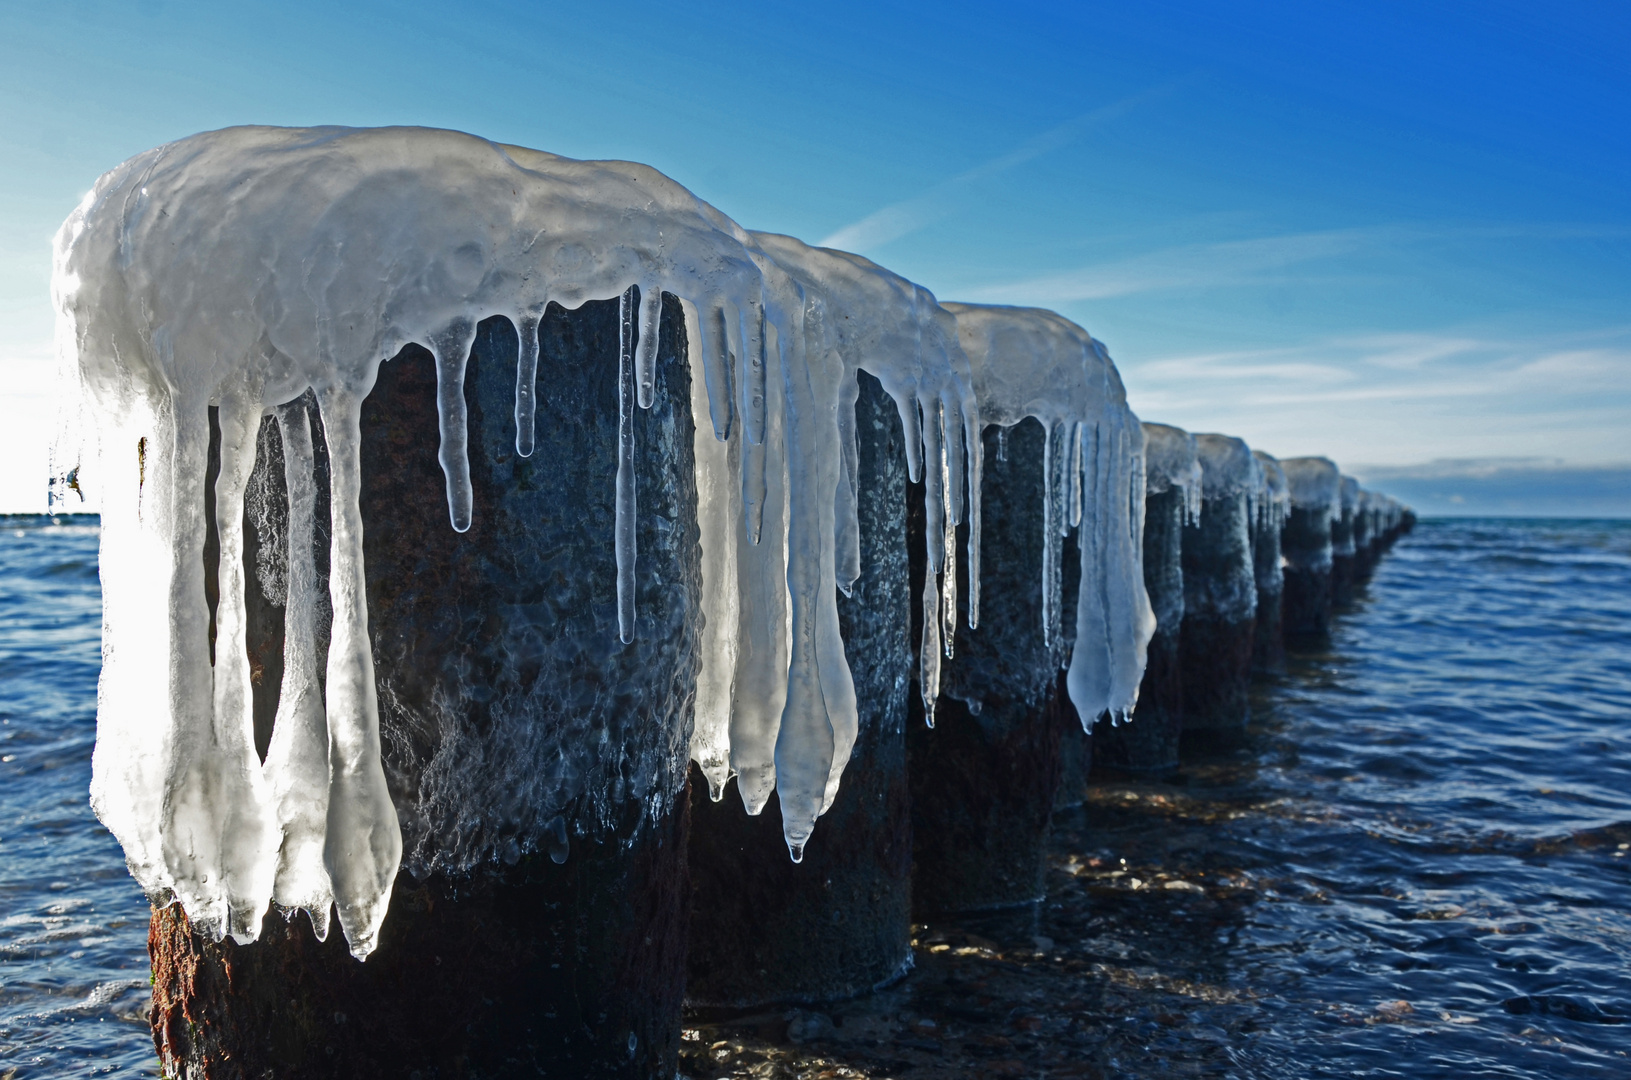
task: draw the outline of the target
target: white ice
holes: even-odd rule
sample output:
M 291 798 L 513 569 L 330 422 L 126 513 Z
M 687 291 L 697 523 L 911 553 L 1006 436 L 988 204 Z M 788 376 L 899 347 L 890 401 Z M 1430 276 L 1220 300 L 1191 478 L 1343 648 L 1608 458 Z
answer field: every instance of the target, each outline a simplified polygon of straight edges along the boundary
M 1202 497 L 1202 473 L 1194 437 L 1186 431 L 1169 425 L 1147 422 L 1143 426 L 1146 442 L 1147 494 L 1160 494 L 1175 487 L 1183 492 L 1186 522 L 1193 524 L 1199 521 Z
M 855 696 L 837 627 L 835 594 L 859 576 L 853 412 L 858 371 L 874 373 L 901 409 L 912 475 L 927 487 L 931 648 L 924 649 L 924 690 L 932 698 L 937 661 L 955 647 L 955 523 L 970 522 L 968 623 L 978 623 L 980 428 L 1035 416 L 1050 430 L 1048 528 L 1082 527 L 1083 586 L 1068 685 L 1083 718 L 1132 710 L 1153 623 L 1140 572 L 1145 438 L 1106 350 L 1075 324 L 1044 310 L 941 305 L 925 290 L 859 257 L 747 231 L 661 174 L 635 163 L 577 161 L 437 129 L 248 128 L 203 133 L 139 155 L 103 176 L 57 234 L 53 283 L 62 368 L 84 403 L 73 456 L 102 499 L 105 644 L 92 804 L 123 845 L 133 874 L 155 900 L 178 900 L 202 933 L 253 941 L 269 904 L 306 909 L 324 933 L 331 898 L 354 955 L 373 951 L 402 856 L 401 831 L 383 770 L 363 567 L 359 417 L 381 363 L 416 341 L 436 358 L 439 450 L 451 529 L 469 529 L 473 512 L 463 378 L 476 325 L 494 314 L 510 318 L 521 337 L 515 410 L 517 452 L 532 452 L 539 321 L 547 304 L 621 299 L 620 428 L 615 535 L 620 637 L 637 634 L 633 409 L 651 407 L 662 294 L 680 299 L 691 349 L 705 624 L 693 751 L 716 792 L 733 771 L 750 812 L 777 790 L 795 859 L 834 796 L 856 732 Z M 262 417 L 271 414 L 282 432 L 289 507 L 285 677 L 266 762 L 255 756 L 244 636 L 243 501 Z M 291 403 L 313 390 L 329 452 L 332 505 L 329 597 L 319 597 L 311 552 L 316 496 L 310 415 Z M 214 657 L 203 585 L 204 481 L 212 405 L 223 430 L 215 525 L 222 545 Z M 1050 563 L 1041 583 L 1047 633 L 1057 632 L 1059 567 Z M 326 670 L 318 674 L 318 639 L 329 640 Z

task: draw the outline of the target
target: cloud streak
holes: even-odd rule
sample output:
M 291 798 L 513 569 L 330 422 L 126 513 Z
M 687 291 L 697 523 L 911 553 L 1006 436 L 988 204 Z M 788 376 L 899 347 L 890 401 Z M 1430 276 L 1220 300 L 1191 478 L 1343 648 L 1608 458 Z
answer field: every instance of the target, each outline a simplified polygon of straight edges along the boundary
M 869 252 L 961 211 L 971 200 L 977 186 L 1072 143 L 1092 129 L 1124 115 L 1143 104 L 1173 91 L 1180 83 L 1161 86 L 1084 113 L 1029 140 L 1013 150 L 940 183 L 917 196 L 890 204 L 820 239 L 819 246 L 863 253 Z
M 1458 330 L 1441 333 L 1384 333 L 1316 339 L 1295 346 L 1196 353 L 1146 360 L 1118 359 L 1131 404 L 1142 417 L 1202 430 L 1226 430 L 1276 454 L 1327 452 L 1338 460 L 1401 461 L 1401 457 L 1523 455 L 1564 456 L 1577 463 L 1625 458 L 1624 416 L 1631 399 L 1631 327 L 1617 326 L 1587 332 L 1523 337 Z
M 1053 274 L 961 290 L 960 298 L 986 303 L 1043 304 L 1110 299 L 1164 290 L 1254 286 L 1270 283 L 1290 268 L 1404 245 L 1437 241 L 1619 239 L 1631 236 L 1631 229 L 1612 226 L 1543 223 L 1528 225 L 1381 225 L 1175 246 Z

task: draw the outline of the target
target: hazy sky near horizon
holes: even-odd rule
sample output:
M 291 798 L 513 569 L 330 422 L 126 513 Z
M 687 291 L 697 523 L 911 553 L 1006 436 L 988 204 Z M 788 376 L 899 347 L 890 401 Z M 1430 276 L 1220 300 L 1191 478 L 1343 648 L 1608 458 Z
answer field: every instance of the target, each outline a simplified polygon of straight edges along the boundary
M 1631 462 L 1631 4 L 1464 3 L 824 4 L 661 4 L 213 3 L 174 0 L 8 0 L 0 17 L 0 512 L 40 508 L 51 415 L 50 236 L 98 175 L 133 154 L 181 135 L 240 123 L 447 126 L 572 156 L 640 159 L 675 178 L 743 224 L 859 251 L 949 299 L 1052 306 L 1109 344 L 1140 416 L 1200 430 L 1224 430 L 1281 456 L 1324 452 L 1345 465 L 1416 466 L 1438 459 L 1539 458 L 1569 469 Z

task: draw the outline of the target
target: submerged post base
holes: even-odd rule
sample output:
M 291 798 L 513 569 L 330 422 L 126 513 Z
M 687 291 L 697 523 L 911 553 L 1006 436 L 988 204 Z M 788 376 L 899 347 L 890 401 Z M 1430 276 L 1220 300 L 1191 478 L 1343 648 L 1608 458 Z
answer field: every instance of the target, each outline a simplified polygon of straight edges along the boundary
M 575 843 L 564 866 L 541 854 L 462 880 L 398 876 L 378 950 L 364 963 L 351 958 L 337 924 L 325 942 L 318 942 L 304 913 L 288 921 L 274 911 L 266 915 L 261 939 L 251 945 L 207 941 L 194 932 L 178 904 L 159 909 L 152 916 L 149 944 L 154 976 L 153 1034 L 165 1074 L 199 1080 L 451 1077 L 625 1077 L 634 1080 L 673 1076 L 677 1067 L 684 972 L 684 898 L 674 886 L 683 879 L 687 816 L 682 808 L 629 843 Z
M 876 378 L 861 371 L 856 406 L 858 504 L 861 575 L 838 601 L 840 625 L 857 694 L 859 733 L 832 807 L 820 819 L 798 865 L 789 860 L 778 797 L 772 797 L 758 817 L 748 817 L 732 777 L 717 804 L 708 800 L 708 784 L 695 766 L 692 770 L 691 876 L 693 896 L 687 1001 L 693 1005 L 739 1008 L 775 1003 L 815 1003 L 855 997 L 899 977 L 911 964 L 911 840 L 904 738 L 911 661 L 904 438 L 898 412 Z
M 1094 729 L 1095 756 L 1093 764 L 1095 771 L 1112 775 L 1155 777 L 1170 774 L 1178 768 L 1180 742 L 1184 724 L 1183 670 L 1179 659 L 1179 635 L 1158 630 L 1148 645 L 1146 666 L 1136 707 L 1129 722 L 1112 726 L 1108 718 L 1101 717 Z
M 1060 773 L 1060 743 L 1066 724 L 1076 724 L 1074 710 L 1055 692 L 1037 714 L 992 718 L 997 709 L 989 704 L 976 717 L 962 701 L 943 697 L 937 706 L 935 727 L 929 730 L 916 709 L 907 734 L 913 822 L 913 912 L 920 919 L 931 915 L 995 909 L 1036 902 L 1044 896 L 1045 852 Z
M 1285 581 L 1282 597 L 1282 630 L 1287 646 L 1306 648 L 1323 645 L 1329 638 L 1332 601 L 1332 576 L 1329 568 L 1311 569 L 1289 566 L 1285 569 Z
M 1249 690 L 1255 626 L 1255 617 L 1233 620 L 1187 614 L 1181 629 L 1179 658 L 1184 680 L 1184 701 L 1183 739 L 1186 745 L 1202 751 L 1212 745 L 1236 742 L 1243 738 L 1249 714 Z

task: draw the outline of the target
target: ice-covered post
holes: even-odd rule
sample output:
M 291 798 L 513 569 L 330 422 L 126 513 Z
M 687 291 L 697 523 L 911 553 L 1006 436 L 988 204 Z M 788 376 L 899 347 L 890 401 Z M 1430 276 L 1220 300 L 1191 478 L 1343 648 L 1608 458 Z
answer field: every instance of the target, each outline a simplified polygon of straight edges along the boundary
M 494 1067 L 521 1056 L 549 1072 L 642 1075 L 673 1068 L 683 979 L 684 895 L 683 722 L 695 672 L 698 582 L 684 329 L 677 302 L 665 306 L 652 409 L 633 413 L 639 507 L 636 643 L 618 643 L 612 535 L 618 451 L 618 301 L 548 311 L 538 330 L 549 377 L 537 380 L 533 457 L 516 454 L 514 409 L 519 337 L 507 318 L 481 323 L 464 369 L 472 527 L 450 530 L 439 461 L 436 358 L 415 346 L 384 365 L 361 407 L 356 462 L 371 646 L 379 703 L 382 761 L 402 831 L 405 855 L 374 954 L 358 964 L 338 932 L 319 943 L 307 918 L 269 917 L 256 943 L 211 942 L 174 906 L 154 913 L 155 1038 L 169 1066 L 213 1077 L 243 1066 L 309 1076 L 403 1075 L 457 1060 Z M 336 495 L 334 422 L 309 397 L 263 421 L 243 512 L 250 672 L 283 670 L 253 683 L 255 704 L 276 717 L 268 738 L 274 748 L 300 716 L 300 642 L 265 616 L 300 613 L 302 561 L 287 545 L 314 532 L 305 510 Z
M 1186 738 L 1203 742 L 1232 738 L 1243 730 L 1248 714 L 1248 693 L 1254 637 L 1256 589 L 1251 540 L 1252 496 L 1259 483 L 1260 468 L 1243 440 L 1219 434 L 1195 435 L 1202 475 L 1202 508 L 1198 524 L 1185 527 L 1182 543 L 1185 600 L 1179 658 L 1184 680 L 1184 730 Z
M 898 410 L 877 379 L 861 372 L 855 404 L 857 515 L 860 575 L 838 605 L 859 708 L 858 735 L 836 797 L 797 864 L 788 858 L 779 801 L 772 797 L 757 816 L 745 814 L 735 776 L 726 782 L 717 802 L 710 799 L 710 780 L 693 767 L 690 852 L 693 895 L 687 999 L 702 1006 L 745 1007 L 775 1002 L 815 1002 L 853 997 L 891 980 L 909 965 L 911 840 L 905 755 L 905 728 L 911 682 L 911 615 L 906 524 L 908 459 Z
M 1354 547 L 1354 574 L 1356 585 L 1369 581 L 1380 554 L 1379 538 L 1376 534 L 1371 492 L 1359 487 L 1356 493 L 1352 529 L 1352 539 Z
M 137 157 L 102 178 L 58 234 L 53 284 L 63 357 L 89 413 L 80 478 L 103 495 L 105 648 L 91 799 L 153 903 L 154 1035 L 167 1070 L 194 1076 L 382 1076 L 523 1069 L 540 1075 L 667 1076 L 675 1070 L 685 949 L 684 778 L 704 600 L 697 537 L 699 477 L 718 489 L 720 468 L 694 460 L 689 369 L 707 370 L 710 424 L 729 423 L 732 384 L 755 450 L 734 486 L 765 512 L 741 514 L 777 561 L 769 593 L 787 602 L 746 625 L 808 644 L 754 670 L 800 722 L 787 765 L 805 826 L 815 817 L 844 725 L 809 702 L 838 700 L 848 670 L 833 655 L 830 512 L 838 474 L 832 381 L 797 352 L 800 300 L 731 221 L 654 171 L 624 162 L 578 162 L 442 130 L 237 128 L 189 138 Z M 776 509 L 766 507 L 764 476 L 778 476 Z M 763 344 L 793 341 L 787 366 Z M 783 441 L 765 417 L 791 415 Z
M 1177 769 L 1183 721 L 1183 679 L 1179 656 L 1180 629 L 1184 618 L 1184 575 L 1182 549 L 1185 526 L 1196 523 L 1201 511 L 1202 473 L 1194 437 L 1184 430 L 1164 424 L 1144 423 L 1146 489 L 1143 546 L 1143 578 L 1156 621 L 1137 703 L 1129 722 L 1113 724 L 1110 717 L 1101 717 L 1094 728 L 1093 751 L 1096 766 L 1119 772 L 1156 775 Z
M 1141 562 L 1143 436 L 1109 356 L 1083 329 L 1048 311 L 948 303 L 972 369 L 983 429 L 971 481 L 969 522 L 939 545 L 937 499 L 926 497 L 920 526 L 928 556 L 913 578 L 924 599 L 919 654 L 920 713 L 907 729 L 914 841 L 914 906 L 921 914 L 985 909 L 1032 903 L 1043 895 L 1044 846 L 1060 769 L 1060 737 L 1065 724 L 1132 709 L 1154 620 L 1143 588 Z M 1064 612 L 1063 538 L 1076 525 L 1081 582 L 1074 612 Z M 1061 692 L 1059 672 L 1068 659 L 1068 703 Z M 1066 618 L 1075 619 L 1074 640 L 1062 628 Z
M 1288 643 L 1318 643 L 1328 635 L 1332 604 L 1332 518 L 1338 511 L 1340 472 L 1328 459 L 1317 457 L 1282 459 L 1290 496 L 1290 512 L 1281 538 L 1285 570 L 1283 601 L 1283 628 Z
M 743 638 L 706 647 L 692 753 L 716 803 L 696 797 L 691 869 L 695 885 L 689 997 L 698 1004 L 743 1006 L 778 1001 L 815 1001 L 854 996 L 898 975 L 910 960 L 910 842 L 904 736 L 911 658 L 906 527 L 907 473 L 931 481 L 940 526 L 963 514 L 966 434 L 975 414 L 970 370 L 959 346 L 955 319 L 925 290 L 856 255 L 810 247 L 790 237 L 755 232 L 750 239 L 803 299 L 799 345 L 809 373 L 789 372 L 794 383 L 826 386 L 823 399 L 772 412 L 771 421 L 795 434 L 824 418 L 833 425 L 824 464 L 807 429 L 786 458 L 787 475 L 820 477 L 806 489 L 819 500 L 815 531 L 789 535 L 789 556 L 821 551 L 826 603 L 837 597 L 832 630 L 849 659 L 848 671 L 837 671 L 830 655 L 801 679 L 789 678 L 787 707 L 778 715 L 755 695 L 754 664 L 776 650 L 784 624 L 769 641 Z M 704 493 L 703 535 L 705 591 L 718 575 L 751 573 L 752 588 L 737 590 L 748 604 L 767 604 L 774 578 L 751 569 L 782 557 L 780 549 L 719 528 L 713 508 L 721 497 Z M 801 794 L 785 780 L 807 775 L 810 741 L 830 732 L 829 771 Z M 753 453 L 733 432 L 726 445 L 699 438 L 698 460 Z M 829 705 L 828 717 L 801 715 L 790 692 L 811 685 Z M 780 501 L 779 487 L 771 487 L 767 515 Z
M 1358 575 L 1358 560 L 1355 523 L 1358 501 L 1359 485 L 1354 478 L 1342 474 L 1339 478 L 1337 503 L 1333 507 L 1331 525 L 1332 549 L 1332 600 L 1334 608 L 1342 608 L 1352 603 Z
M 1279 461 L 1263 451 L 1253 450 L 1261 470 L 1263 483 L 1256 497 L 1252 525 L 1252 545 L 1257 594 L 1257 608 L 1254 632 L 1253 669 L 1269 675 L 1285 671 L 1285 642 L 1283 618 L 1284 575 L 1281 538 L 1289 510 L 1289 491 L 1285 473 Z
M 921 694 L 915 695 L 907 737 L 914 851 L 913 903 L 920 916 L 1029 903 L 1042 897 L 1043 853 L 1060 766 L 1059 747 L 1067 717 L 1060 674 L 1067 655 L 1060 632 L 1045 630 L 1044 571 L 1050 539 L 1044 522 L 1046 430 L 1031 418 L 1009 428 L 989 427 L 984 436 L 979 626 L 967 628 L 967 573 L 958 566 L 958 621 L 953 654 L 939 661 L 940 693 L 927 717 Z M 923 516 L 913 499 L 914 589 L 937 588 L 922 557 Z M 967 551 L 967 528 L 957 529 L 958 549 Z M 923 615 L 916 613 L 913 633 L 922 641 Z M 1052 558 L 1058 559 L 1060 539 L 1053 536 Z

